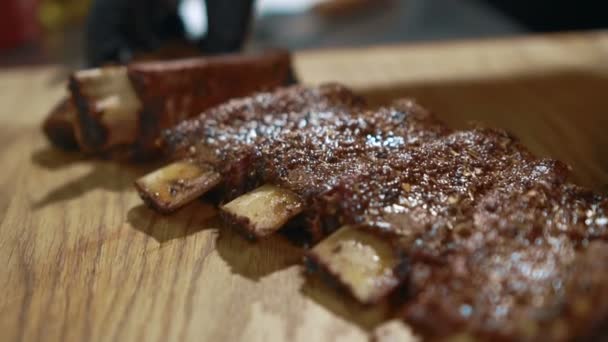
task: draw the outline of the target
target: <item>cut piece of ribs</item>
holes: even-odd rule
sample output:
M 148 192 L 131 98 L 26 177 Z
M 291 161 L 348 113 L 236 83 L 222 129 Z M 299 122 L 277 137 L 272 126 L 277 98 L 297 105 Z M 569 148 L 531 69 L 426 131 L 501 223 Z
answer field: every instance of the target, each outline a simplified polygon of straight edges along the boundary
M 188 160 L 204 168 L 212 168 L 221 179 L 220 191 L 222 199 L 231 199 L 261 184 L 261 179 L 255 172 L 259 157 L 256 148 L 263 140 L 271 139 L 286 131 L 293 131 L 312 118 L 319 121 L 337 120 L 341 117 L 338 113 L 358 110 L 364 106 L 363 100 L 341 85 L 330 84 L 311 88 L 297 86 L 287 87 L 271 93 L 259 93 L 253 96 L 232 100 L 202 113 L 198 118 L 186 121 L 163 134 L 161 142 L 166 155 L 177 161 Z M 202 194 L 191 195 L 199 188 L 183 187 L 178 191 L 164 192 L 171 194 L 173 199 L 166 200 L 161 198 L 159 191 L 154 191 L 146 179 L 154 179 L 160 182 L 171 177 L 143 178 L 135 183 L 140 194 L 156 210 L 166 213 L 177 209 L 186 203 L 176 199 L 196 197 Z M 173 181 L 155 185 L 155 189 L 172 187 Z M 156 175 L 166 172 L 175 173 L 175 168 L 155 170 Z
M 490 130 L 477 130 L 458 132 L 442 137 L 448 131 L 427 113 L 410 102 L 403 101 L 394 107 L 373 112 L 355 111 L 328 114 L 340 120 L 325 120 L 320 124 L 310 120 L 298 126 L 298 130 L 284 130 L 270 139 L 264 139 L 246 148 L 255 150 L 256 161 L 238 165 L 240 170 L 257 180 L 251 183 L 268 183 L 274 186 L 266 185 L 223 206 L 223 217 L 232 225 L 236 225 L 250 236 L 259 238 L 276 231 L 295 215 L 304 210 L 308 228 L 318 240 L 342 224 L 356 225 L 361 231 L 354 234 L 351 228 L 339 231 L 345 238 L 333 238 L 323 242 L 309 254 L 310 260 L 335 277 L 362 302 L 371 303 L 384 297 L 403 281 L 405 273 L 401 269 L 414 240 L 406 241 L 402 235 L 415 233 L 415 228 L 421 230 L 430 225 L 439 226 L 446 224 L 458 226 L 456 211 L 462 211 L 471 206 L 487 191 L 502 184 L 522 180 L 518 172 L 537 161 L 508 135 Z M 361 255 L 349 254 L 353 249 L 341 248 L 341 244 L 357 246 L 380 255 L 391 256 L 395 260 L 376 260 L 381 267 L 375 277 L 367 276 L 367 282 L 357 282 L 352 274 L 368 274 L 370 263 L 361 263 Z M 372 234 L 398 235 L 400 244 L 387 243 L 391 250 L 379 250 L 380 242 L 372 246 L 366 241 L 379 241 Z M 403 214 L 406 202 L 415 194 L 419 196 L 416 200 L 421 202 L 414 213 Z M 418 221 L 410 219 L 408 225 L 391 225 L 391 220 L 399 221 L 413 215 Z M 364 232 L 361 227 L 377 229 L 376 233 Z M 327 249 L 340 251 L 336 255 L 328 254 Z M 344 268 L 349 257 L 353 259 L 350 267 Z M 295 206 L 294 197 L 300 201 Z M 279 206 L 267 206 L 275 202 Z
M 130 149 L 137 157 L 154 156 L 157 151 L 157 139 L 161 131 L 171 127 L 185 119 L 195 116 L 209 108 L 234 97 L 241 97 L 259 91 L 271 89 L 295 82 L 289 53 L 281 51 L 274 51 L 255 55 L 231 55 L 158 62 L 139 62 L 124 66 L 115 66 L 79 71 L 71 77 L 69 86 L 77 112 L 75 126 L 75 136 L 81 149 L 87 152 L 99 152 L 118 147 Z
M 441 125 L 432 126 L 433 120 L 403 121 L 399 127 L 391 127 L 385 132 L 401 132 L 400 136 L 373 134 L 363 131 L 364 142 L 349 136 L 350 132 L 338 130 L 335 136 L 324 127 L 319 136 L 303 129 L 287 134 L 288 138 L 267 142 L 282 147 L 265 150 L 263 143 L 259 153 L 269 158 L 271 163 L 262 165 L 264 182 L 275 184 L 298 195 L 305 204 L 304 209 L 312 219 L 307 225 L 320 239 L 339 225 L 350 225 L 369 232 L 348 233 L 355 228 L 343 228 L 337 234 L 345 238 L 332 237 L 323 241 L 309 253 L 310 261 L 334 277 L 361 302 L 372 303 L 384 297 L 403 281 L 406 274 L 403 270 L 412 250 L 432 260 L 434 249 L 424 250 L 416 247 L 415 236 L 430 227 L 459 226 L 460 212 L 466 219 L 467 211 L 487 191 L 504 184 L 540 181 L 523 178 L 538 161 L 510 137 L 502 132 L 489 130 L 475 130 L 456 132 L 443 137 Z M 255 233 L 257 226 L 255 211 L 247 210 L 237 213 L 232 209 L 223 211 L 230 222 L 240 223 L 247 230 Z M 559 166 L 546 161 L 548 177 L 559 179 L 562 173 Z M 405 117 L 422 118 L 404 110 L 393 110 L 380 110 L 378 114 L 385 118 L 392 117 L 386 113 L 399 113 Z M 370 244 L 367 240 L 378 241 L 373 235 L 393 235 L 398 244 L 391 242 Z M 369 127 L 372 114 L 367 114 L 365 119 L 353 115 L 352 119 Z M 366 262 L 356 253 L 367 250 L 373 260 Z M 357 151 L 342 154 L 339 142 L 349 141 L 347 151 Z M 266 227 L 257 233 L 258 237 L 279 229 L 280 225 L 271 230 Z M 352 274 L 367 274 L 367 281 L 359 281 Z M 374 277 L 369 276 L 370 265 L 378 266 Z M 395 143 L 399 141 L 420 141 L 420 144 Z M 285 211 L 278 211 L 273 216 L 285 215 Z M 383 261 L 381 254 L 393 259 Z M 424 134 L 430 139 L 420 139 Z M 263 205 L 265 198 L 257 206 Z

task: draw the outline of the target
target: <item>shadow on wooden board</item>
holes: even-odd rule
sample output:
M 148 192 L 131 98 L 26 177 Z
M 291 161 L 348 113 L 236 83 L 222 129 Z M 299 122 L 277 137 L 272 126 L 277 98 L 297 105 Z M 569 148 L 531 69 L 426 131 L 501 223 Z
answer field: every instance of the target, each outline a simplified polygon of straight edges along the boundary
M 209 204 L 196 201 L 191 204 L 171 215 L 162 215 L 155 212 L 142 204 L 130 209 L 127 215 L 127 220 L 131 227 L 153 238 L 160 243 L 164 243 L 176 239 L 185 238 L 200 231 L 208 229 L 214 229 L 218 227 L 219 223 L 217 219 L 217 211 L 215 207 Z
M 562 160 L 573 167 L 574 181 L 598 191 L 605 191 L 608 183 L 608 136 L 608 75 L 595 74 L 583 71 L 565 70 L 564 71 L 531 75 L 484 79 L 435 81 L 437 82 L 393 84 L 384 88 L 364 89 L 360 90 L 373 105 L 387 104 L 400 97 L 411 97 L 437 114 L 437 116 L 454 128 L 466 128 L 469 122 L 478 122 L 485 126 L 505 129 L 521 139 L 524 144 L 539 156 L 547 156 Z
M 371 306 L 366 306 L 359 303 L 339 287 L 331 285 L 331 281 L 322 277 L 319 273 L 315 273 L 307 274 L 306 281 L 301 289 L 301 293 L 312 300 L 343 319 L 357 325 L 365 331 L 370 332 L 382 323 L 391 318 L 391 307 L 385 302 Z
M 132 186 L 133 182 L 139 173 L 131 169 L 126 168 L 122 165 L 107 161 L 90 161 L 91 170 L 86 174 L 74 179 L 71 179 L 62 184 L 58 184 L 56 188 L 49 192 L 42 198 L 33 204 L 33 210 L 42 208 L 48 205 L 73 199 L 76 199 L 92 190 L 101 189 L 108 190 L 114 192 L 122 191 Z
M 62 168 L 81 162 L 85 162 L 90 159 L 78 152 L 66 151 L 54 147 L 50 145 L 36 151 L 31 155 L 31 159 L 34 164 L 49 170 L 59 170 Z
M 39 200 L 34 203 L 32 209 L 36 210 L 55 203 L 75 199 L 93 190 L 102 189 L 114 192 L 119 192 L 132 188 L 134 180 L 158 166 L 158 163 L 150 164 L 141 164 L 129 163 L 111 160 L 105 160 L 85 155 L 78 152 L 68 152 L 57 149 L 49 145 L 32 153 L 31 158 L 32 163 L 51 172 L 62 172 L 69 167 L 77 165 L 89 165 L 90 171 L 78 177 L 70 179 L 63 184 L 59 184 Z
M 220 231 L 216 245 L 216 248 L 219 254 L 228 264 L 231 268 L 232 272 L 253 280 L 258 280 L 265 276 L 297 264 L 301 263 L 303 256 L 303 250 L 299 247 L 292 244 L 282 234 L 276 234 L 264 239 L 253 241 L 247 240 L 233 229 L 224 226 Z

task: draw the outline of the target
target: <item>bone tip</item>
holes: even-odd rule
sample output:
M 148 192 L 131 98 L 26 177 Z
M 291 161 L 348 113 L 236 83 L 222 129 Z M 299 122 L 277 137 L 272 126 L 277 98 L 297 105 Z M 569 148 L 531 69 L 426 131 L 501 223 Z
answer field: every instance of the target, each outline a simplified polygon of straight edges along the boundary
M 174 213 L 178 208 L 162 201 L 159 197 L 159 194 L 152 191 L 145 185 L 143 180 L 141 179 L 134 182 L 134 186 L 140 197 L 146 206 L 163 215 L 168 215 Z
M 318 244 L 312 249 L 306 253 L 307 264 L 310 269 L 318 270 L 321 276 L 329 279 L 340 287 L 345 289 L 362 304 L 369 305 L 376 304 L 388 296 L 392 291 L 396 289 L 401 280 L 400 269 L 402 262 L 395 252 L 392 246 L 387 244 L 373 233 L 364 231 L 364 229 L 344 226 Z
M 352 284 L 344 281 L 338 272 L 334 272 L 328 264 L 312 250 L 305 252 L 304 261 L 307 273 L 311 276 L 319 276 L 325 283 L 329 284 L 332 288 L 345 290 L 351 297 L 364 306 L 371 306 L 377 304 L 380 300 L 381 296 L 362 296 L 357 293 Z
M 251 222 L 248 218 L 239 216 L 227 211 L 222 209 L 219 213 L 221 220 L 226 228 L 232 229 L 240 234 L 248 240 L 253 242 L 258 240 L 264 238 L 266 235 L 255 229 L 251 226 Z
M 279 230 L 291 219 L 297 215 L 303 210 L 303 206 L 298 197 L 290 191 L 276 186 L 267 184 L 238 197 L 221 207 L 221 211 L 226 223 L 249 236 L 253 236 L 257 238 L 262 238 L 272 234 Z

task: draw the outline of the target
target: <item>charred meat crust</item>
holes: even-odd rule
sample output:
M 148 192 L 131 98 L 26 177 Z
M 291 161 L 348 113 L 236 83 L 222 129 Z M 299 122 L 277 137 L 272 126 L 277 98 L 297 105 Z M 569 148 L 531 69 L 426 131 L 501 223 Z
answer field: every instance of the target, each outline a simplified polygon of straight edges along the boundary
M 305 88 L 298 85 L 279 90 L 275 93 L 259 93 L 250 97 L 233 100 L 202 113 L 198 118 L 186 121 L 164 134 L 165 154 L 176 160 L 190 159 L 209 166 L 222 176 L 221 195 L 220 201 L 226 202 L 260 184 L 261 177 L 256 173 L 259 169 L 255 167 L 259 158 L 255 148 L 255 142 L 275 136 L 284 130 L 292 130 L 302 119 L 307 117 L 310 113 L 342 111 L 361 105 L 362 101 L 346 88 L 336 85 L 326 85 L 316 88 Z M 150 198 L 150 194 L 143 197 Z
M 449 249 L 447 244 L 439 245 L 441 264 L 432 264 L 416 258 L 411 258 L 412 278 L 405 283 L 412 298 L 403 306 L 402 317 L 427 336 L 444 337 L 465 331 L 486 340 L 569 340 L 581 336 L 590 336 L 601 332 L 598 322 L 605 322 L 607 317 L 605 292 L 608 286 L 605 270 L 607 259 L 606 230 L 590 221 L 583 223 L 578 218 L 597 220 L 598 208 L 605 215 L 608 208 L 606 201 L 594 198 L 567 184 L 537 185 L 512 192 L 502 188 L 487 196 L 477 207 L 469 229 L 473 232 L 465 237 L 454 237 Z M 578 229 L 588 225 L 583 233 Z M 432 241 L 423 237 L 424 243 Z
M 425 141 L 450 132 L 428 112 L 411 101 L 403 100 L 395 102 L 393 106 L 375 111 L 366 110 L 361 100 L 347 89 L 338 85 L 328 84 L 317 88 L 291 87 L 272 93 L 261 93 L 248 98 L 234 100 L 203 113 L 196 120 L 189 120 L 164 133 L 164 147 L 167 155 L 177 159 L 186 157 L 201 160 L 212 165 L 222 174 L 225 191 L 225 200 L 230 200 L 243 192 L 234 189 L 248 190 L 246 184 L 259 184 L 265 182 L 278 185 L 297 194 L 304 204 L 314 203 L 319 210 L 309 210 L 312 236 L 318 240 L 338 227 L 335 221 L 326 219 L 336 216 L 336 205 L 337 200 L 325 195 L 337 190 L 344 177 L 348 178 L 361 173 L 360 165 L 366 165 L 388 157 L 391 151 L 405 149 L 416 146 Z
M 341 201 L 347 210 L 345 216 L 384 236 L 395 244 L 407 263 L 407 276 L 403 277 L 408 298 L 403 308 L 402 317 L 425 335 L 443 338 L 465 333 L 487 340 L 541 340 L 548 337 L 552 340 L 566 340 L 590 334 L 607 316 L 605 301 L 600 294 L 608 289 L 608 282 L 601 279 L 608 254 L 597 251 L 607 249 L 608 200 L 567 183 L 568 168 L 557 161 L 537 159 L 511 137 L 500 131 L 476 129 L 468 131 L 459 131 L 431 141 L 412 150 L 395 164 L 396 173 L 385 172 L 383 167 L 353 180 Z M 352 291 L 352 284 L 345 283 L 334 270 L 329 269 L 327 259 L 320 258 L 313 248 L 308 259 Z M 593 260 L 603 259 L 591 267 L 588 245 L 594 245 Z M 602 303 L 597 313 L 588 303 Z
M 101 153 L 121 145 L 126 145 L 135 159 L 145 159 L 158 157 L 159 135 L 161 131 L 229 99 L 290 84 L 296 81 L 290 53 L 278 50 L 254 55 L 228 55 L 163 62 L 145 62 L 133 63 L 125 68 L 110 67 L 79 72 L 71 76 L 68 84 L 76 111 L 74 126 L 74 138 L 84 152 Z M 57 117 L 47 119 L 51 124 L 45 126 L 45 133 L 59 144 L 70 144 L 67 126 L 57 124 Z M 111 106 L 112 115 L 106 116 L 100 106 Z M 88 81 L 95 85 L 100 90 L 88 90 Z M 100 91 L 100 98 L 95 98 L 95 91 Z M 124 92 L 128 93 L 124 99 L 119 98 Z M 111 89 L 114 81 L 117 90 Z
M 55 106 L 43 122 L 43 131 L 50 142 L 61 149 L 73 151 L 78 149 L 78 143 L 76 139 L 75 131 L 76 109 L 70 97 L 65 97 Z

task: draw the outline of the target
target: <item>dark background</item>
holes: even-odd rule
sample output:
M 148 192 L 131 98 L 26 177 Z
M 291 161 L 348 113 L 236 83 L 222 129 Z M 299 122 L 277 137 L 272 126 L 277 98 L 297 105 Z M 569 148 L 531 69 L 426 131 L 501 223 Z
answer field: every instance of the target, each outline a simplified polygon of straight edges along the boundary
M 367 1 L 368 5 L 331 11 L 314 10 L 295 12 L 267 9 L 258 12 L 246 48 L 251 50 L 277 46 L 294 50 L 317 48 L 431 41 L 503 37 L 531 33 L 600 29 L 608 27 L 608 7 L 603 0 L 590 1 L 540 0 L 376 0 Z M 44 30 L 38 38 L 8 49 L 0 50 L 0 67 L 5 66 L 58 63 L 75 69 L 83 65 L 83 26 L 84 16 L 79 20 L 74 20 L 57 28 Z M 0 25 L 0 31 L 14 29 Z M 68 0 L 48 0 L 60 2 Z

